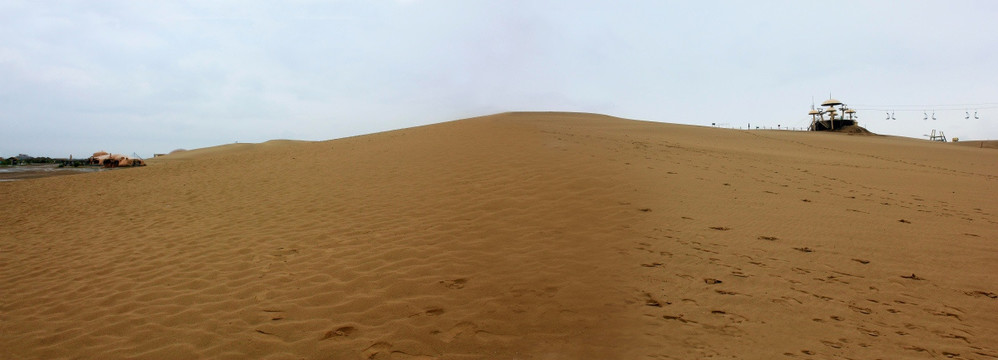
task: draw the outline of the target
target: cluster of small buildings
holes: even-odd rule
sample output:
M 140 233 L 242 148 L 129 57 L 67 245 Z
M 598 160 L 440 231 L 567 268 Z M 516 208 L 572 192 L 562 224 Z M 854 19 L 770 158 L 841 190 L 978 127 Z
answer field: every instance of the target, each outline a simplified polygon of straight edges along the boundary
M 104 151 L 94 152 L 94 155 L 87 159 L 87 165 L 96 165 L 104 167 L 114 167 L 137 166 L 146 166 L 144 160 L 138 158 L 134 158 L 119 154 L 111 154 Z

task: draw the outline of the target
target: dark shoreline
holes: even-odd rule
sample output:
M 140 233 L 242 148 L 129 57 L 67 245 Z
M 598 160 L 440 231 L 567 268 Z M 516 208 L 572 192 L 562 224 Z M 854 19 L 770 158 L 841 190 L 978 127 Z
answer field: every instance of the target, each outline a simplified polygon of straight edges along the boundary
M 48 177 L 71 175 L 103 171 L 100 167 L 87 166 L 73 167 L 59 167 L 58 165 L 47 164 L 43 165 L 27 165 L 5 166 L 0 166 L 0 182 L 5 182 Z

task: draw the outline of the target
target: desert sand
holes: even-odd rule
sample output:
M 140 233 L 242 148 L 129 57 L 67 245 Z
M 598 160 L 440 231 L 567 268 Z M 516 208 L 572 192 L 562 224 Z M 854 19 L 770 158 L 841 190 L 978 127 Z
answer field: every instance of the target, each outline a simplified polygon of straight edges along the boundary
M 884 136 L 778 131 L 746 131 L 656 123 L 577 113 L 509 113 L 324 142 L 277 141 L 199 149 L 153 159 L 148 167 L 0 183 L 0 359 L 679 359 L 712 358 L 763 359 L 998 359 L 998 150 Z

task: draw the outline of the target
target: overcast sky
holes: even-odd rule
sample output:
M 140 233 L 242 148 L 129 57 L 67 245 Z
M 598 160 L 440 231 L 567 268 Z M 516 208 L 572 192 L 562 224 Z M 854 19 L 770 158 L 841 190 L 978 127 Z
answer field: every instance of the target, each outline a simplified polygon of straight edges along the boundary
M 860 110 L 860 124 L 877 133 L 917 137 L 936 129 L 964 139 L 998 139 L 998 1 L 735 1 L 355 0 L 317 1 L 34 1 L 4 0 L 0 2 L 0 155 L 87 156 L 97 150 L 144 155 L 237 142 L 260 142 L 272 139 L 325 140 L 507 111 L 528 110 L 580 111 L 662 122 L 735 127 L 807 126 L 812 96 L 818 104 L 830 95 Z M 896 121 L 888 121 L 883 110 L 894 109 Z M 933 112 L 938 120 L 922 120 Z

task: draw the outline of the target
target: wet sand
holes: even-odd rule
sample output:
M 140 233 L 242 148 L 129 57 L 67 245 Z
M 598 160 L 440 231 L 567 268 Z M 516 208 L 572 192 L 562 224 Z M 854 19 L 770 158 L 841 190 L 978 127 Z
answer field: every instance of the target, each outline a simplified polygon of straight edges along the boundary
M 0 182 L 7 181 L 14 181 L 28 179 L 33 179 L 45 177 L 71 175 L 100 171 L 105 170 L 100 168 L 90 167 L 58 167 L 58 165 L 29 165 L 7 166 L 0 166 Z

